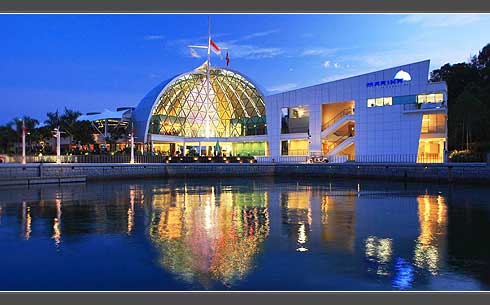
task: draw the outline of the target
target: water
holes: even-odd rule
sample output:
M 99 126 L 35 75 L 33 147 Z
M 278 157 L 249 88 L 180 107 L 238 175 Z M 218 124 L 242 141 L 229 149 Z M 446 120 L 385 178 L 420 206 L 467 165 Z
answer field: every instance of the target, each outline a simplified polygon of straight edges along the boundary
M 346 180 L 255 180 L 246 178 L 214 180 L 127 180 L 58 186 L 50 185 L 27 188 L 0 188 L 0 290 L 286 290 L 490 290 L 490 190 L 482 187 L 411 184 Z

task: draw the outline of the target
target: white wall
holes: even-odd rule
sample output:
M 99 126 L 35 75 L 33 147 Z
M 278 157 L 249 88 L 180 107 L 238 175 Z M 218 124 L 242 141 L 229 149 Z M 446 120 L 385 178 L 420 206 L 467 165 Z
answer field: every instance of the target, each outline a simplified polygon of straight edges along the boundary
M 404 114 L 403 105 L 398 105 L 367 108 L 367 98 L 412 95 L 439 91 L 443 91 L 445 96 L 447 89 L 444 83 L 428 84 L 429 66 L 429 60 L 396 67 L 345 79 L 304 88 L 269 96 L 265 98 L 270 150 L 271 156 L 279 156 L 281 136 L 280 132 L 281 124 L 281 108 L 303 105 L 310 105 L 310 132 L 311 136 L 310 153 L 321 152 L 321 116 L 322 104 L 333 103 L 351 100 L 355 100 L 356 156 L 365 155 L 400 155 L 417 154 L 423 112 Z M 411 81 L 400 84 L 371 87 L 367 87 L 368 82 L 391 80 L 399 70 L 403 70 L 411 74 Z

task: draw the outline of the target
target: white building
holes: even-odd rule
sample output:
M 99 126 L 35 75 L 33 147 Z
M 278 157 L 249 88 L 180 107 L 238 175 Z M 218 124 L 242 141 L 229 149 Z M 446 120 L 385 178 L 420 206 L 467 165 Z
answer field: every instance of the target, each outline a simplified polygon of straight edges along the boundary
M 309 157 L 322 155 L 333 162 L 352 160 L 363 162 L 443 162 L 447 143 L 447 88 L 445 83 L 432 83 L 428 81 L 429 69 L 429 60 L 419 62 L 264 97 L 258 87 L 248 78 L 235 71 L 214 67 L 210 68 L 210 83 L 206 74 L 206 63 L 195 70 L 175 77 L 163 82 L 147 94 L 136 108 L 133 117 L 137 141 L 147 145 L 140 145 L 141 149 L 148 147 L 155 151 L 173 155 L 177 152 L 186 154 L 193 150 L 201 155 L 223 154 L 265 156 L 278 162 L 292 159 L 305 160 Z
M 419 62 L 299 89 L 265 97 L 270 155 L 277 157 L 287 155 L 326 155 L 338 160 L 342 157 L 357 161 L 410 162 L 442 162 L 447 142 L 447 109 L 446 105 L 447 91 L 446 84 L 442 82 L 432 83 L 428 81 L 429 69 L 429 60 Z

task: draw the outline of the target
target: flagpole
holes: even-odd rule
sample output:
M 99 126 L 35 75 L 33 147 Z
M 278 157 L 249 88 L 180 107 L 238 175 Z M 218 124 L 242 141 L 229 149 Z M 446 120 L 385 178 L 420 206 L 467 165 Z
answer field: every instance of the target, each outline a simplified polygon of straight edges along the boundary
M 210 81 L 211 83 L 210 73 L 211 61 L 210 63 L 211 51 L 211 43 L 210 24 L 210 16 L 208 16 L 208 47 L 207 72 L 207 90 L 206 95 L 207 103 L 211 103 L 210 98 Z M 209 120 L 208 115 L 208 110 L 209 104 L 208 105 L 208 107 L 206 107 L 206 120 Z

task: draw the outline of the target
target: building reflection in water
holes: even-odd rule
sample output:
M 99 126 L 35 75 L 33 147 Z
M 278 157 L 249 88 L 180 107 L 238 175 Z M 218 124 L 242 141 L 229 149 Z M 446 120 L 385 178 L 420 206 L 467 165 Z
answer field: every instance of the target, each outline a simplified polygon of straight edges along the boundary
M 133 229 L 135 222 L 135 202 L 137 190 L 134 186 L 130 186 L 129 189 L 129 205 L 127 213 L 128 218 L 127 221 L 127 234 L 130 235 Z
M 23 232 L 23 236 L 25 240 L 29 240 L 32 232 L 31 226 L 32 222 L 31 212 L 30 208 L 24 200 L 22 203 L 22 222 Z
M 368 263 L 367 272 L 372 272 L 379 276 L 392 278 L 392 285 L 399 289 L 405 289 L 410 288 L 414 281 L 415 273 L 415 269 L 427 270 L 430 275 L 437 275 L 442 266 L 446 249 L 447 212 L 447 208 L 444 197 L 440 196 L 426 195 L 421 195 L 416 197 L 416 204 L 419 229 L 418 237 L 415 239 L 415 243 L 408 249 L 412 249 L 413 257 L 402 253 L 407 253 L 405 250 L 410 243 L 405 236 L 409 231 L 394 227 L 391 231 L 377 228 L 386 234 L 382 237 L 371 235 L 364 239 L 364 256 Z M 409 223 L 404 220 L 410 212 L 403 207 L 408 205 L 402 200 L 396 205 L 391 207 L 401 214 L 393 214 L 393 217 L 400 217 L 391 220 L 396 227 L 397 220 L 401 225 Z M 402 251 L 400 254 L 395 254 L 395 246 Z
M 56 195 L 57 195 L 55 200 L 56 210 L 56 216 L 53 220 L 53 232 L 52 239 L 54 239 L 56 247 L 57 246 L 59 246 L 61 242 L 61 230 L 60 226 L 61 220 L 61 213 L 62 215 L 61 208 L 62 201 L 61 197 L 61 193 L 57 193 Z
M 151 202 L 151 216 L 149 232 L 151 239 L 155 246 L 161 253 L 160 262 L 162 266 L 182 279 L 190 283 L 196 280 L 205 286 L 211 285 L 211 280 L 216 280 L 228 286 L 245 277 L 253 267 L 253 259 L 259 253 L 261 245 L 269 233 L 268 197 L 266 192 L 237 192 L 221 189 L 217 191 L 215 186 L 185 186 L 177 189 L 165 188 L 154 190 Z
M 368 236 L 364 242 L 365 250 L 365 256 L 368 261 L 372 263 L 368 266 L 368 271 L 374 271 L 378 275 L 382 276 L 386 276 L 390 274 L 390 270 L 393 251 L 393 240 L 390 238 L 381 238 L 374 236 Z
M 414 253 L 414 263 L 416 267 L 428 270 L 431 274 L 436 275 L 440 267 L 442 256 L 446 249 L 447 217 L 447 207 L 444 197 L 440 196 L 421 195 L 417 197 L 419 222 L 420 226 L 420 234 L 417 238 Z
M 346 191 L 337 192 L 338 194 L 331 192 L 322 196 L 321 209 L 322 239 L 330 246 L 336 249 L 350 252 L 354 252 L 355 234 L 355 203 L 357 196 L 356 192 Z
M 404 290 L 409 288 L 412 286 L 414 278 L 414 269 L 412 265 L 407 261 L 403 258 L 397 257 L 395 261 L 395 273 L 394 277 L 392 281 L 392 286 L 396 288 Z
M 149 237 L 153 245 L 158 251 L 158 269 L 165 268 L 179 279 L 191 284 L 197 283 L 212 288 L 216 281 L 228 286 L 240 287 L 238 281 L 249 275 L 270 231 L 269 208 L 271 204 L 275 222 L 273 234 L 287 236 L 287 240 L 271 238 L 269 246 L 281 242 L 288 247 L 279 251 L 290 251 L 302 255 L 330 257 L 321 262 L 318 269 L 330 267 L 329 263 L 335 262 L 334 271 L 369 277 L 399 289 L 408 289 L 434 280 L 433 275 L 438 275 L 448 260 L 447 248 L 448 212 L 453 212 L 451 220 L 467 216 L 453 206 L 448 210 L 444 196 L 372 192 L 364 185 L 362 193 L 360 184 L 340 188 L 311 185 L 283 184 L 261 187 L 255 185 L 179 182 L 167 183 L 140 183 L 89 185 L 86 190 L 76 187 L 32 189 L 26 195 L 16 194 L 0 206 L 0 218 L 7 226 L 15 216 L 15 234 L 33 245 L 36 238 L 41 238 L 51 245 L 67 247 L 86 236 L 118 235 L 137 239 Z M 453 237 L 455 245 L 462 248 L 463 240 Z M 462 228 L 455 221 L 451 221 L 453 230 Z M 473 225 L 468 219 L 464 225 Z
M 282 192 L 280 196 L 282 216 L 282 221 L 285 226 L 287 233 L 296 243 L 296 250 L 300 252 L 305 252 L 309 250 L 308 247 L 309 237 L 311 230 L 312 219 L 311 200 L 311 190 L 308 186 L 303 189 L 299 189 L 292 191 Z

